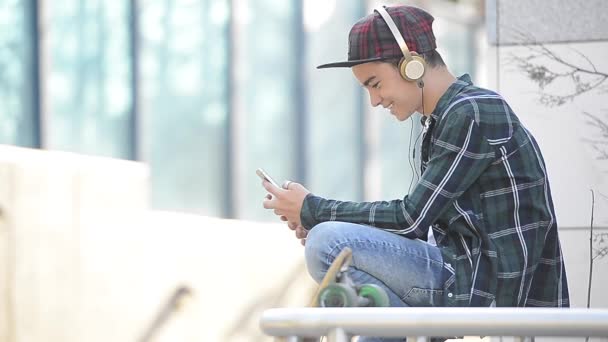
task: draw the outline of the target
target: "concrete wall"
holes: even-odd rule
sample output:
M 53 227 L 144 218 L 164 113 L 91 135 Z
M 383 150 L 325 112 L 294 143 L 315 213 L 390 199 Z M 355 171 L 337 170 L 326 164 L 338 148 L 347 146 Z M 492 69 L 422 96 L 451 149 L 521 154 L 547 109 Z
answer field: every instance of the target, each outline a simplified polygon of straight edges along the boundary
M 493 44 L 499 43 L 503 45 L 517 44 L 521 43 L 520 33 L 533 33 L 536 41 L 546 43 L 596 41 L 608 41 L 608 25 L 605 25 L 605 17 L 608 10 L 608 4 L 603 0 L 572 1 L 567 0 L 486 0 L 486 8 L 488 40 Z
M 148 170 L 143 164 L 67 153 L 31 150 L 0 145 L 0 342 L 52 341 L 138 341 L 152 323 L 176 288 L 187 287 L 192 292 L 156 334 L 153 341 L 270 341 L 258 329 L 259 315 L 263 309 L 273 306 L 304 306 L 308 301 L 314 284 L 305 272 L 300 243 L 284 225 L 254 223 L 148 210 Z
M 511 0 L 507 1 L 487 0 L 486 4 L 488 41 L 488 87 L 496 90 L 504 96 L 520 118 L 536 137 L 544 154 L 553 194 L 569 280 L 573 306 L 582 307 L 586 306 L 589 271 L 589 245 L 592 202 L 591 189 L 595 192 L 594 219 L 595 233 L 601 234 L 593 242 L 594 254 L 608 251 L 608 130 L 608 106 L 606 88 L 608 81 L 589 91 L 585 91 L 556 107 L 541 103 L 542 93 L 562 96 L 577 92 L 575 79 L 558 77 L 541 88 L 530 76 L 541 76 L 544 70 L 567 74 L 573 70 L 569 65 L 598 73 L 578 72 L 574 74 L 583 83 L 592 85 L 603 80 L 599 73 L 608 73 L 608 29 L 604 18 L 608 11 L 608 2 L 599 0 L 578 2 L 556 0 L 550 1 Z M 592 307 L 608 307 L 608 296 L 602 289 L 608 281 L 608 257 L 599 255 L 593 262 Z M 529 66 L 545 67 L 539 69 L 523 68 L 527 60 Z M 590 114 L 600 121 L 592 119 Z
M 147 202 L 147 186 L 144 167 L 123 161 L 108 162 L 105 158 L 91 158 L 62 153 L 52 153 L 2 146 L 0 153 L 0 207 L 2 211 L 1 223 L 0 276 L 0 336 L 6 340 L 32 341 L 39 340 L 42 336 L 54 340 L 65 340 L 80 327 L 77 323 L 81 316 L 74 306 L 78 305 L 82 290 L 82 247 L 79 242 L 82 232 L 81 227 L 87 225 L 92 217 L 89 213 L 98 209 L 122 211 L 142 210 Z

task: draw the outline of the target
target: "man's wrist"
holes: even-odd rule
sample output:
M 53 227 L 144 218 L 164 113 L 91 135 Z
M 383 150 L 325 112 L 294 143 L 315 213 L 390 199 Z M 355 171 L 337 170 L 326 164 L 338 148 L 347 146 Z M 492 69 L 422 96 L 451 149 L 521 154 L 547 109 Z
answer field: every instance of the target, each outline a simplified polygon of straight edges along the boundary
M 315 216 L 318 206 L 322 198 L 309 193 L 304 199 L 302 207 L 300 214 L 301 225 L 307 230 L 312 229 L 315 225 L 319 223 Z

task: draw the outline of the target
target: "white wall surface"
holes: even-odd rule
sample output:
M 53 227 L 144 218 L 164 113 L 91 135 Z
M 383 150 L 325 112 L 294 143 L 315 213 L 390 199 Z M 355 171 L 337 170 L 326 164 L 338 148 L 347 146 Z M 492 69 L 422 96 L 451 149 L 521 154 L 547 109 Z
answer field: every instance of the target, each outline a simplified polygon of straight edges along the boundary
M 82 237 L 84 273 L 82 311 L 96 318 L 83 320 L 83 341 L 132 341 L 142 333 L 174 289 L 181 285 L 190 286 L 194 294 L 181 311 L 174 315 L 158 337 L 162 341 L 242 341 L 271 340 L 262 336 L 258 326 L 261 310 L 274 306 L 304 306 L 308 301 L 314 284 L 305 272 L 303 261 L 303 248 L 284 225 L 225 220 L 165 212 L 150 212 L 117 221 L 102 220 L 86 229 Z M 287 290 L 288 299 L 276 302 L 282 290 Z
M 494 44 L 497 40 L 497 33 L 499 33 L 499 41 L 502 45 L 507 44 L 520 44 L 519 33 L 524 32 L 532 32 L 538 42 L 557 42 L 604 41 L 608 40 L 608 27 L 605 23 L 605 17 L 608 12 L 608 2 L 601 0 L 574 1 L 568 0 L 485 0 L 486 7 L 488 38 Z M 498 19 L 500 25 L 496 25 Z
M 558 73 L 566 73 L 572 71 L 567 64 L 608 75 L 608 43 L 603 19 L 608 3 L 593 1 L 583 3 L 562 1 L 526 1 L 522 0 L 500 1 L 487 1 L 487 30 L 489 41 L 494 44 L 499 40 L 500 46 L 490 45 L 485 61 L 488 65 L 488 87 L 499 92 L 507 101 L 536 138 L 544 155 L 552 191 L 569 282 L 572 306 L 583 307 L 587 304 L 590 267 L 590 249 L 594 258 L 591 307 L 608 307 L 608 296 L 603 289 L 608 281 L 608 206 L 608 158 L 603 154 L 608 153 L 608 132 L 604 124 L 608 124 L 608 82 L 601 83 L 599 87 L 574 97 L 560 106 L 549 106 L 541 103 L 541 93 L 556 95 L 565 95 L 577 92 L 573 78 L 557 78 L 542 88 L 533 81 L 517 60 L 535 55 L 544 48 L 566 63 L 561 63 L 548 55 L 532 58 L 533 65 Z M 602 76 L 580 71 L 576 75 L 585 83 L 593 84 L 602 80 Z M 598 234 L 590 245 L 590 229 L 592 218 L 592 205 L 594 233 Z M 603 124 L 591 121 L 585 112 L 598 117 Z M 593 205 L 591 190 L 596 194 Z M 578 25 L 571 24 L 573 20 L 582 24 Z M 500 25 L 495 24 L 498 18 Z
M 284 224 L 266 224 L 227 220 L 174 213 L 149 211 L 147 191 L 148 171 L 143 164 L 57 152 L 40 151 L 0 146 L 0 309 L 0 342 L 48 341 L 135 341 L 139 339 L 176 288 L 185 285 L 194 293 L 159 331 L 154 341 L 270 341 L 259 332 L 258 321 L 261 310 L 271 306 L 307 305 L 314 284 L 303 268 L 303 247 Z
M 513 56 L 529 56 L 533 51 L 527 46 L 499 48 L 501 66 L 498 90 L 537 139 L 544 155 L 552 189 L 559 225 L 563 227 L 588 227 L 590 223 L 592 202 L 590 189 L 595 190 L 595 209 L 594 222 L 596 226 L 608 227 L 608 168 L 608 159 L 603 159 L 590 140 L 601 141 L 602 128 L 592 124 L 582 112 L 587 112 L 600 116 L 608 125 L 608 94 L 605 89 L 597 89 L 576 97 L 562 106 L 550 107 L 540 103 L 540 88 L 521 71 L 513 60 Z M 590 59 L 598 70 L 608 72 L 608 41 L 576 44 L 551 44 L 546 47 L 570 63 L 591 68 L 586 60 L 579 53 Z M 556 81 L 545 88 L 545 92 L 553 94 L 566 94 L 575 90 L 570 80 Z M 565 69 L 548 58 L 539 58 L 537 63 L 562 73 Z M 608 140 L 605 144 L 595 145 L 608 153 Z M 598 77 L 587 77 L 589 82 L 593 82 Z M 608 86 L 608 81 L 603 86 Z

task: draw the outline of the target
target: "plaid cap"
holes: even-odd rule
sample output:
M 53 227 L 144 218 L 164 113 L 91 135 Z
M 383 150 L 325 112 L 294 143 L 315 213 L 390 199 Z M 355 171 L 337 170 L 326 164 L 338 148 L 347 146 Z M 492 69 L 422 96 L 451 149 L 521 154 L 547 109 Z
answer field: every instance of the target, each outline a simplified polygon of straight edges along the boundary
M 385 21 L 378 12 L 374 11 L 354 24 L 349 33 L 349 48 L 347 61 L 320 65 L 316 68 L 349 67 L 364 63 L 394 58 L 400 58 L 404 55 Z M 432 30 L 433 16 L 418 7 L 404 6 L 385 7 L 398 28 L 410 51 L 422 54 L 436 49 L 436 41 Z

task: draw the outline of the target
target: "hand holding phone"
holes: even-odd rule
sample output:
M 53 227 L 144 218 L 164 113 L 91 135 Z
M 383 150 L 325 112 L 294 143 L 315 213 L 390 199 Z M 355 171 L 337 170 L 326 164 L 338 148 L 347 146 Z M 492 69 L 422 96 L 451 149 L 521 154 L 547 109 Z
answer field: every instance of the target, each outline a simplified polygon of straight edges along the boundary
M 255 173 L 262 179 L 273 185 L 273 186 L 263 183 L 265 190 L 269 192 L 266 196 L 262 206 L 266 209 L 274 209 L 274 213 L 278 216 L 280 216 L 282 221 L 290 222 L 297 227 L 302 225 L 300 216 L 303 204 L 306 197 L 310 192 L 300 184 L 289 181 L 287 181 L 281 186 L 261 168 L 258 168 Z M 303 238 L 305 229 L 297 229 L 297 237 Z

